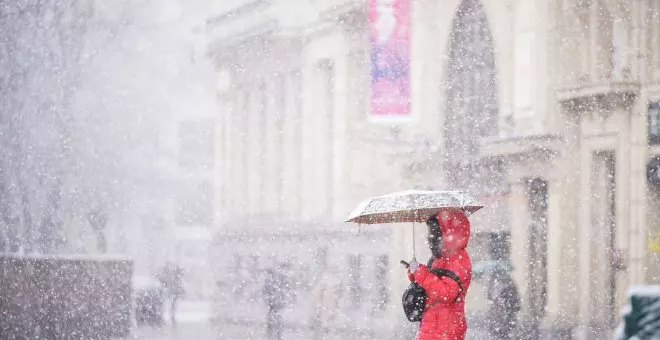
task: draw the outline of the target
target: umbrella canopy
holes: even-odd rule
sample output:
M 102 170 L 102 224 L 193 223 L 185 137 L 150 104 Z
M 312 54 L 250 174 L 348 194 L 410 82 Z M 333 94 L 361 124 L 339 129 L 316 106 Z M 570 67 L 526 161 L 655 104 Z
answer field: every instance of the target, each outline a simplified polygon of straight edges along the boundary
M 444 209 L 461 209 L 468 213 L 472 213 L 482 208 L 484 205 L 478 202 L 470 195 L 463 191 L 437 191 L 409 190 L 376 197 L 363 201 L 349 216 L 347 222 L 366 224 L 398 223 L 405 222 L 424 222 L 430 216 L 438 213 Z

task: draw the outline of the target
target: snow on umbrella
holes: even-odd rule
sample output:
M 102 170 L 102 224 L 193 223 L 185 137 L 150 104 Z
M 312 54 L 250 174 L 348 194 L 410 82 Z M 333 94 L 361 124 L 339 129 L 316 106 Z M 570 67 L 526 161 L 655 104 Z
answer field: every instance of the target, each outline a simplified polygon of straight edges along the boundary
M 484 205 L 480 203 L 470 195 L 463 191 L 435 191 L 409 190 L 376 197 L 363 201 L 349 216 L 347 222 L 352 222 L 362 224 L 375 224 L 390 223 L 413 222 L 425 222 L 429 216 L 436 214 L 445 209 L 459 209 L 465 211 L 468 215 L 484 207 Z
M 349 216 L 347 222 L 352 222 L 360 224 L 375 224 L 392 223 L 413 222 L 412 234 L 413 248 L 413 258 L 416 258 L 414 222 L 425 222 L 430 216 L 438 213 L 445 209 L 456 209 L 463 210 L 466 214 L 470 214 L 482 208 L 483 204 L 479 203 L 470 195 L 463 191 L 435 191 L 409 190 L 376 197 L 363 201 Z

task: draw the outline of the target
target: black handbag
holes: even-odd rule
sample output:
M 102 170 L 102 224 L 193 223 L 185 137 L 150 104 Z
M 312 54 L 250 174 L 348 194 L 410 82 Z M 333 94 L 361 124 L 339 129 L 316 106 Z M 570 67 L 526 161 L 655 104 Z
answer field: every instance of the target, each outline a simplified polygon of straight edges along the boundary
M 411 322 L 420 322 L 423 316 L 426 301 L 427 297 L 424 288 L 416 282 L 411 282 L 407 289 L 403 292 L 402 303 L 407 319 Z M 440 277 L 445 276 L 455 281 L 459 287 L 459 293 L 454 300 L 455 303 L 462 296 L 463 288 L 460 278 L 453 272 L 449 270 L 436 268 L 431 268 L 430 272 Z

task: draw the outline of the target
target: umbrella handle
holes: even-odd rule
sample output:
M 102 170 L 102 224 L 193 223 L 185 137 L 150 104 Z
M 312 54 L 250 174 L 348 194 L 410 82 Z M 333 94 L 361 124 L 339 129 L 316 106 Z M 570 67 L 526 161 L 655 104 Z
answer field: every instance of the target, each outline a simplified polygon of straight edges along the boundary
M 413 238 L 412 237 L 413 247 L 413 258 L 417 257 L 416 256 L 416 252 L 415 231 L 415 222 L 413 222 L 412 234 Z

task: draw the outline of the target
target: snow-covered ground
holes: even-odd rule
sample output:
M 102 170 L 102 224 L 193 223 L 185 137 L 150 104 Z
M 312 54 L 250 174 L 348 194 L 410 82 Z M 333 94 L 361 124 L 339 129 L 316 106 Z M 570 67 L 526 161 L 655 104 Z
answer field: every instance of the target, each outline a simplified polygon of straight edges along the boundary
M 177 324 L 174 328 L 168 321 L 163 327 L 138 327 L 134 329 L 131 340 L 182 340 L 186 339 L 205 340 L 228 339 L 263 339 L 263 330 L 255 325 L 237 324 L 233 325 L 227 324 L 222 329 L 214 328 L 211 324 L 211 303 L 207 301 L 181 301 L 177 313 Z M 312 335 L 308 329 L 286 329 L 283 333 L 283 339 L 301 339 L 308 338 Z M 475 328 L 469 330 L 466 339 L 469 340 L 486 340 L 492 338 L 487 334 Z M 336 338 L 339 339 L 345 338 L 346 334 L 337 334 Z M 169 321 L 169 311 L 165 310 L 166 317 Z
M 169 323 L 169 311 L 166 310 L 166 317 L 168 321 L 163 327 L 136 327 L 133 331 L 131 339 L 140 340 L 181 340 L 185 339 L 214 340 L 220 338 L 210 325 L 211 305 L 209 301 L 181 301 L 177 311 L 177 323 L 175 327 Z

